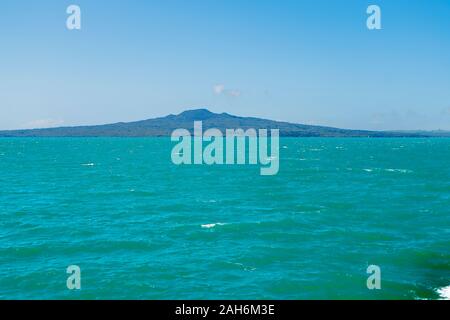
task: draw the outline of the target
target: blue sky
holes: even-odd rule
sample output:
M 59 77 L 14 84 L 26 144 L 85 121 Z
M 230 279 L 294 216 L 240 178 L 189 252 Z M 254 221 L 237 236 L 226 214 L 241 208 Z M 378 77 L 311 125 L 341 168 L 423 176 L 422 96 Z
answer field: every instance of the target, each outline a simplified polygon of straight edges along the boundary
M 206 107 L 212 111 L 347 128 L 384 130 L 389 129 L 450 129 L 450 0 L 417 1 L 409 0 L 384 1 L 340 0 L 319 1 L 283 0 L 229 0 L 93 1 L 83 0 L 61 1 L 1 0 L 0 8 L 0 129 L 90 124 L 138 120 L 180 112 L 187 109 Z M 382 30 L 369 31 L 366 27 L 366 7 L 371 4 L 380 5 L 382 13 Z M 80 5 L 82 13 L 82 30 L 69 31 L 66 27 L 66 8 L 71 4 Z

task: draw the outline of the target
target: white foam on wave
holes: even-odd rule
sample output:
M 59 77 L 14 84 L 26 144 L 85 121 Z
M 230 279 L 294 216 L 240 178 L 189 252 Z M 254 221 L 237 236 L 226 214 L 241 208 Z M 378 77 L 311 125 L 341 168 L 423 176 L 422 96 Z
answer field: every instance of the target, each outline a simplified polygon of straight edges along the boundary
M 84 164 L 81 164 L 81 166 L 95 166 L 95 164 L 93 163 L 88 163 Z
M 213 228 L 217 226 L 222 226 L 227 224 L 223 223 L 219 223 L 221 222 L 217 223 L 205 224 L 201 225 L 202 228 L 204 228 L 208 229 Z
M 241 263 L 235 262 L 227 262 L 227 263 L 241 267 L 245 271 L 253 271 L 257 269 L 254 267 L 247 266 Z
M 411 170 L 403 169 L 396 169 L 388 168 L 390 169 L 385 169 L 385 171 L 390 172 L 396 172 L 405 173 L 409 173 L 413 172 Z
M 209 199 L 211 200 L 197 200 L 197 202 L 205 203 L 209 203 L 209 204 L 213 203 L 217 203 L 217 200 L 213 199 Z
M 441 299 L 446 300 L 450 300 L 450 286 L 448 286 L 436 290 L 436 292 L 440 295 Z
M 367 172 L 371 172 L 374 170 L 372 169 L 362 169 Z

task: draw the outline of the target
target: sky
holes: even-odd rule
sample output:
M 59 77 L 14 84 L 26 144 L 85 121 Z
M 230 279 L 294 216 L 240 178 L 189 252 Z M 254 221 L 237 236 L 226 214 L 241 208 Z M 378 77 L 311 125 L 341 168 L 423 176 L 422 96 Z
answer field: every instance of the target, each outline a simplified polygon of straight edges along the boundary
M 450 1 L 446 0 L 327 0 L 128 0 L 70 0 L 1 0 L 0 5 L 0 130 L 9 129 L 97 124 L 139 120 L 179 113 L 187 109 L 206 108 L 212 111 L 301 123 L 356 129 L 385 130 L 450 130 Z M 66 8 L 73 3 L 81 8 L 81 30 L 68 30 Z M 368 30 L 366 8 L 373 3 L 381 8 L 381 30 Z

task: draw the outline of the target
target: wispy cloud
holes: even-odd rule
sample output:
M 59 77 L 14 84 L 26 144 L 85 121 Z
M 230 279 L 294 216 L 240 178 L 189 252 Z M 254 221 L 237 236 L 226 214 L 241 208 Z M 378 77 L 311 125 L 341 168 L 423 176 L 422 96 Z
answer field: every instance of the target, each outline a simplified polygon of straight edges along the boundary
M 231 97 L 237 97 L 241 96 L 242 92 L 240 90 L 236 89 L 232 89 L 230 90 L 226 89 L 225 85 L 221 84 L 217 84 L 213 86 L 213 90 L 214 94 L 219 95 L 225 95 Z
M 213 90 L 216 95 L 219 95 L 223 93 L 225 89 L 225 86 L 222 84 L 216 84 L 218 85 L 214 85 Z
M 231 90 L 227 92 L 228 95 L 233 97 L 237 97 L 241 96 L 241 91 L 239 90 Z

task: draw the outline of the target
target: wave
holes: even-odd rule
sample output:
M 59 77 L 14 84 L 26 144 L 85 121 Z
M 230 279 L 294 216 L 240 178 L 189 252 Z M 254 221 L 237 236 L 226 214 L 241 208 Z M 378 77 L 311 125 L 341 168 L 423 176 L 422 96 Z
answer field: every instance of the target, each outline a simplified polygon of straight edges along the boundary
M 399 169 L 389 168 L 385 169 L 379 168 L 366 168 L 362 170 L 368 172 L 378 171 L 377 172 L 383 171 L 388 172 L 405 173 L 410 173 L 414 172 L 412 170 L 404 169 Z
M 403 169 L 394 169 L 388 168 L 390 169 L 385 169 L 385 171 L 390 172 L 396 172 L 405 173 L 409 173 L 413 172 L 411 170 Z
M 217 223 L 205 224 L 201 225 L 202 228 L 204 228 L 208 229 L 213 228 L 217 226 L 222 226 L 227 224 L 225 223 L 219 223 L 221 222 Z
M 440 296 L 442 300 L 450 300 L 450 286 L 448 286 L 436 290 L 436 291 Z

